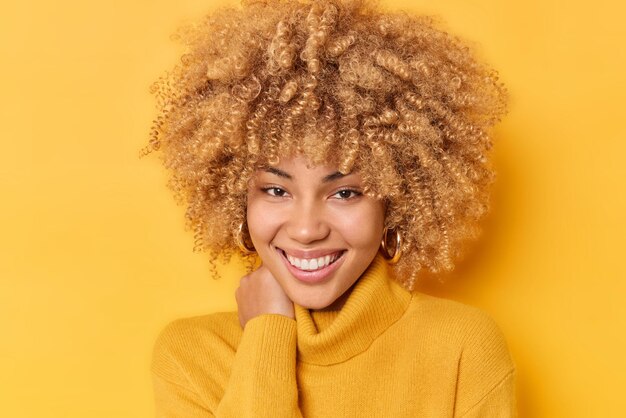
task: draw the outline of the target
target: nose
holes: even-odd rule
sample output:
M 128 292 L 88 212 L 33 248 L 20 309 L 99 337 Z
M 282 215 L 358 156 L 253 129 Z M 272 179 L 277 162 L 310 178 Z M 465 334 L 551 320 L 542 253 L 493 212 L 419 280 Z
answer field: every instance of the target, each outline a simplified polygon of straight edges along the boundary
M 300 202 L 300 204 L 294 205 L 289 217 L 289 223 L 287 229 L 287 233 L 292 240 L 304 245 L 313 243 L 322 240 L 328 236 L 330 232 L 330 226 L 324 212 L 323 208 L 313 202 Z

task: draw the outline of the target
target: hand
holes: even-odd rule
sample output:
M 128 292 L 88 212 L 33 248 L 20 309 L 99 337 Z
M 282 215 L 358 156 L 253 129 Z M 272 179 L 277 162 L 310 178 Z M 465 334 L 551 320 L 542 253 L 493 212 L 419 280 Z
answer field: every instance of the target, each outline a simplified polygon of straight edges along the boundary
M 258 269 L 240 279 L 240 284 L 235 293 L 235 297 L 238 305 L 239 322 L 244 329 L 246 323 L 251 319 L 262 314 L 272 313 L 284 315 L 293 319 L 295 318 L 293 303 L 286 294 L 279 283 L 265 266 L 261 265 Z

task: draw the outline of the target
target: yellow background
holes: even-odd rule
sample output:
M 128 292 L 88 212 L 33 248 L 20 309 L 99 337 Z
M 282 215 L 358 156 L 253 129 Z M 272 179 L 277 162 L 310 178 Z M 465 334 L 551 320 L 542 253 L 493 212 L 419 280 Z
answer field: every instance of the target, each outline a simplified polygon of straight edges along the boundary
M 156 333 L 172 318 L 235 308 L 233 293 L 241 270 L 227 270 L 225 280 L 210 280 L 205 256 L 192 253 L 192 235 L 183 229 L 183 208 L 177 207 L 165 187 L 165 176 L 155 157 L 139 160 L 137 152 L 146 142 L 154 107 L 147 87 L 176 61 L 180 50 L 168 37 L 181 22 L 196 18 L 216 5 L 209 1 L 28 1 L 4 3 L 0 15 L 0 140 L 0 417 L 149 417 L 154 414 L 148 369 L 150 352 Z M 481 307 L 493 316 L 505 332 L 519 369 L 519 398 L 522 417 L 616 417 L 625 414 L 626 302 L 623 268 L 626 230 L 624 92 L 626 26 L 623 3 L 606 1 L 531 0 L 512 2 L 489 0 L 394 1 L 392 5 L 440 15 L 450 30 L 476 42 L 483 57 L 499 70 L 511 93 L 511 112 L 497 130 L 496 163 L 499 175 L 494 197 L 494 211 L 485 224 L 484 238 L 446 287 L 431 286 L 430 291 Z

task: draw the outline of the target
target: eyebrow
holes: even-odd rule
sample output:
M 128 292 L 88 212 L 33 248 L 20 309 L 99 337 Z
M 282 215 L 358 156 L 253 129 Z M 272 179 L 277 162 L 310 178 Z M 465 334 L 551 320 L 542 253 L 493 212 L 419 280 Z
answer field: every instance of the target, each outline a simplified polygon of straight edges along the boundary
M 293 179 L 293 176 L 286 172 L 277 168 L 273 167 L 267 167 L 267 168 L 262 169 L 267 172 L 278 176 L 284 178 L 291 180 Z M 325 183 L 331 182 L 338 179 L 346 176 L 348 174 L 344 174 L 338 171 L 333 173 L 326 176 L 322 179 L 322 182 Z

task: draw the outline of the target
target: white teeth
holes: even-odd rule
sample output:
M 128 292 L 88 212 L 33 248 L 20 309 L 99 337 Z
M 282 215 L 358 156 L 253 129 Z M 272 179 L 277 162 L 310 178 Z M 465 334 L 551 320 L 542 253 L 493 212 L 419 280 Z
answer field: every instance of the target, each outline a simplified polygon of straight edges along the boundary
M 317 270 L 323 268 L 327 266 L 336 260 L 341 253 L 337 253 L 332 255 L 327 255 L 322 257 L 310 259 L 300 259 L 292 256 L 285 253 L 286 256 L 290 264 L 302 270 L 312 271 Z

